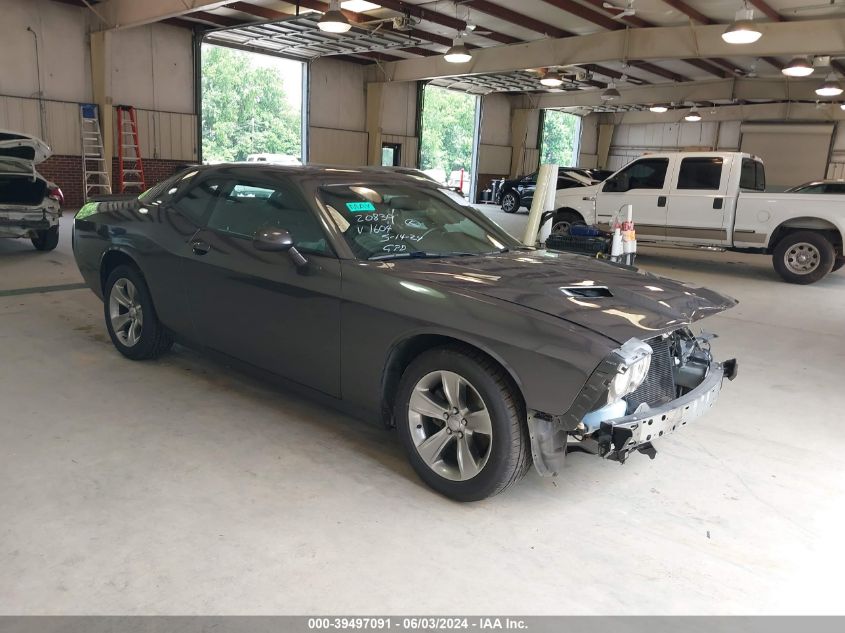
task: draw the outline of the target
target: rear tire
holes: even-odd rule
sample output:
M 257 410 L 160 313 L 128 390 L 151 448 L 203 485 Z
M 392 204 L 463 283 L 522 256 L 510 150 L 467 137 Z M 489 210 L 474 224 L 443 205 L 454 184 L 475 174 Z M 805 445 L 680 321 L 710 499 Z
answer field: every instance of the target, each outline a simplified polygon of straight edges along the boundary
M 585 225 L 586 223 L 581 215 L 573 211 L 562 211 L 555 215 L 551 229 L 551 235 L 569 235 L 572 226 L 577 225 Z
M 773 255 L 773 268 L 786 282 L 805 285 L 815 283 L 832 271 L 836 255 L 833 244 L 822 234 L 812 231 L 798 231 L 787 235 L 776 245 Z
M 49 228 L 49 229 L 37 231 L 35 236 L 31 237 L 31 242 L 36 249 L 40 251 L 49 251 L 53 250 L 57 247 L 59 239 L 59 229 L 58 225 L 56 225 Z
M 173 339 L 160 322 L 157 317 L 149 290 L 142 275 L 134 266 L 119 265 L 108 275 L 104 290 L 104 313 L 107 329 L 114 346 L 125 356 L 133 360 L 145 360 L 159 357 L 172 347 Z
M 503 195 L 501 209 L 507 213 L 514 213 L 518 211 L 521 205 L 519 195 L 513 191 L 509 191 Z
M 470 348 L 442 347 L 424 352 L 407 367 L 401 379 L 395 409 L 395 419 L 400 438 L 413 468 L 424 482 L 439 493 L 458 501 L 476 501 L 498 494 L 521 479 L 531 465 L 530 444 L 522 401 L 517 389 L 508 375 L 488 357 Z

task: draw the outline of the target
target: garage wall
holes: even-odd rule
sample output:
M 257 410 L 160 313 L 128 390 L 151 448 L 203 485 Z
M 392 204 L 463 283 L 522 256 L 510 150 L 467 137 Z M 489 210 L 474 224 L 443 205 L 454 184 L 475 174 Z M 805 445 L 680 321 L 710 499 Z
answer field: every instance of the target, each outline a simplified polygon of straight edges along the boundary
M 510 174 L 513 149 L 511 142 L 511 102 L 506 95 L 491 94 L 483 97 L 481 105 L 482 111 L 478 166 L 479 175 L 478 186 L 479 192 L 487 187 L 491 179 L 505 177 Z
M 367 164 L 366 99 L 364 72 L 366 66 L 322 57 L 309 65 L 310 72 L 308 117 L 308 162 L 357 166 Z
M 0 128 L 24 132 L 41 137 L 51 146 L 54 156 L 39 167 L 40 172 L 63 187 L 69 207 L 79 206 L 82 202 L 81 145 L 79 129 L 79 104 L 93 100 L 89 33 L 100 28 L 99 18 L 88 9 L 50 0 L 3 0 L 3 25 L 0 40 L 0 59 L 5 60 L 0 69 Z M 190 30 L 168 25 L 156 24 L 113 32 L 110 69 L 113 103 L 134 105 L 138 110 L 139 133 L 148 185 L 172 173 L 175 166 L 197 159 L 196 118 L 194 114 L 193 36 Z

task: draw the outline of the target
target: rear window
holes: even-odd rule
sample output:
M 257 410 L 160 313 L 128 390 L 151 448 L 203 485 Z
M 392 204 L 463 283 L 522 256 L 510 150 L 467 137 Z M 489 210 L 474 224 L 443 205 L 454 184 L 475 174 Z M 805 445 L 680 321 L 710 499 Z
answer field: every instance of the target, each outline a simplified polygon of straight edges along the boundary
M 744 189 L 758 191 L 764 191 L 766 187 L 765 178 L 765 174 L 763 165 L 760 161 L 744 158 L 742 162 L 740 185 L 740 189 Z
M 682 159 L 678 180 L 677 188 L 683 190 L 718 190 L 720 186 L 723 166 L 723 159 L 719 157 L 701 157 Z

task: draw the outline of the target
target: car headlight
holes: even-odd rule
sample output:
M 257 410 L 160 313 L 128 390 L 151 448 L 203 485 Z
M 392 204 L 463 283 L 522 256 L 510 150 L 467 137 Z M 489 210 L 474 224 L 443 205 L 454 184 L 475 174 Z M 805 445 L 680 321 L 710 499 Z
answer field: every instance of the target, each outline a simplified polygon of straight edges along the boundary
M 627 396 L 641 386 L 647 376 L 651 360 L 652 350 L 649 345 L 637 339 L 631 339 L 615 352 L 621 359 L 617 372 L 611 380 L 608 389 L 608 403 L 613 403 Z

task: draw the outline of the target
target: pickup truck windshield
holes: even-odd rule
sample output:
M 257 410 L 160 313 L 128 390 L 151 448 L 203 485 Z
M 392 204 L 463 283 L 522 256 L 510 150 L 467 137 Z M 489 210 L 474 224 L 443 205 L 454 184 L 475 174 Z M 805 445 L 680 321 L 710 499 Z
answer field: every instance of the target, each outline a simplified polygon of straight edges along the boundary
M 367 260 L 413 257 L 441 257 L 475 255 L 506 251 L 521 245 L 471 208 L 459 206 L 440 191 L 395 184 L 327 185 L 320 188 L 319 197 L 356 257 Z

